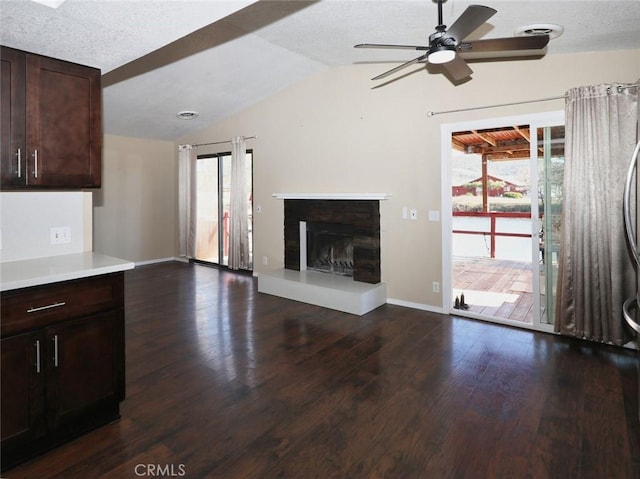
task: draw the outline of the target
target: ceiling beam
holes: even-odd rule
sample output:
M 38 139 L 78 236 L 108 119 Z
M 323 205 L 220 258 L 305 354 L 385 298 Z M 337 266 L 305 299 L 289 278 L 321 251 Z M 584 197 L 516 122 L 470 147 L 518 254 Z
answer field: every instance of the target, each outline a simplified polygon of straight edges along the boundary
M 523 159 L 530 159 L 530 154 L 528 150 L 521 150 L 512 153 L 504 152 L 498 152 L 494 154 L 487 153 L 487 157 L 488 161 L 503 161 Z
M 526 131 L 518 126 L 513 126 L 513 129 L 530 143 L 531 143 L 530 134 L 530 129 L 526 129 Z M 538 147 L 538 150 L 541 154 L 544 150 L 540 147 Z
M 481 133 L 477 130 L 471 130 L 472 132 L 486 142 L 493 146 L 497 146 L 497 142 L 492 138 L 486 135 Z
M 529 129 L 525 130 L 514 124 L 513 128 L 519 135 L 530 143 L 531 142 Z

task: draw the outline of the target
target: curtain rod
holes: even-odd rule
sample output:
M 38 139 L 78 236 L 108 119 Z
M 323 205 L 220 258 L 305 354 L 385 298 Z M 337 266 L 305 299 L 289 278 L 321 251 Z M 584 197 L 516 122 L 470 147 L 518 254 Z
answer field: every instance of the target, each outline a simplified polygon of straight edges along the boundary
M 211 142 L 207 143 L 195 144 L 191 145 L 192 147 L 196 147 L 214 145 L 229 143 L 231 143 L 231 140 L 227 140 L 225 141 Z M 249 137 L 244 137 L 245 140 L 258 138 L 255 136 L 247 136 Z
M 566 94 L 561 96 L 557 96 L 538 99 L 521 101 L 508 103 L 498 104 L 483 106 L 449 110 L 436 112 L 430 110 L 427 114 L 427 116 L 432 117 L 436 115 L 461 112 L 494 108 L 498 107 L 509 106 L 532 103 L 556 100 L 563 99 L 567 98 Z M 630 84 L 626 85 L 617 85 L 616 88 L 619 92 L 629 88 L 633 88 L 637 86 L 637 84 Z
M 436 115 L 469 111 L 487 109 L 506 106 L 510 106 L 531 103 L 563 99 L 567 98 L 563 95 L 564 96 L 549 97 L 540 99 L 499 104 L 490 105 L 477 107 L 473 107 L 458 109 L 449 110 L 436 112 L 430 110 L 427 114 L 427 116 L 432 117 Z

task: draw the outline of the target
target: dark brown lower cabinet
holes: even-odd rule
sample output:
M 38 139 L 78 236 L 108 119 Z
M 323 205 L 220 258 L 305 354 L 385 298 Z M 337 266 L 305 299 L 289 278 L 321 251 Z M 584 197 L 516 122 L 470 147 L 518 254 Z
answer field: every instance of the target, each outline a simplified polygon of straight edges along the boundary
M 37 362 L 42 359 L 41 355 L 44 339 L 42 332 L 21 334 L 0 340 L 1 356 L 1 405 L 2 425 L 1 429 L 3 454 L 5 447 L 21 447 L 43 436 L 46 430 L 45 426 L 44 403 L 44 372 L 41 362 L 39 367 Z
M 119 402 L 124 399 L 124 273 L 107 275 L 2 293 L 1 382 L 1 450 L 3 471 L 37 454 L 90 430 L 119 418 Z

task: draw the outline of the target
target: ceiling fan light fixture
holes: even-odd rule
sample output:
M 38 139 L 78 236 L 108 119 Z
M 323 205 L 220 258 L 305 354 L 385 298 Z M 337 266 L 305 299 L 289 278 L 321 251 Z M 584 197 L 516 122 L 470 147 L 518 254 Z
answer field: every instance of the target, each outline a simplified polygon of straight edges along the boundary
M 450 62 L 454 60 L 456 55 L 455 46 L 453 49 L 445 46 L 439 46 L 429 52 L 428 58 L 428 62 L 432 64 L 444 64 Z

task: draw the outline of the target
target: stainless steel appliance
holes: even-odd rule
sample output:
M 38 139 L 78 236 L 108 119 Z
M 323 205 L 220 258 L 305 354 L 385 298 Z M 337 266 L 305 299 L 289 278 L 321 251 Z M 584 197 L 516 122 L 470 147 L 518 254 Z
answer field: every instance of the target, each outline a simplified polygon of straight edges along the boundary
M 624 194 L 624 213 L 625 227 L 632 258 L 636 265 L 636 269 L 638 276 L 636 296 L 628 298 L 623 305 L 623 311 L 624 317 L 629 326 L 636 332 L 636 345 L 638 349 L 639 360 L 638 364 L 639 370 L 639 390 L 638 417 L 640 421 L 640 323 L 638 317 L 638 313 L 640 301 L 640 238 L 635 236 L 633 224 L 640 225 L 640 207 L 638 207 L 637 195 L 633 192 L 634 176 L 636 176 L 636 185 L 640 184 L 640 171 L 637 167 L 638 159 L 640 151 L 640 141 L 638 141 L 633 155 L 631 161 L 627 175 Z M 636 204 L 634 209 L 631 204 L 633 198 L 636 198 Z

